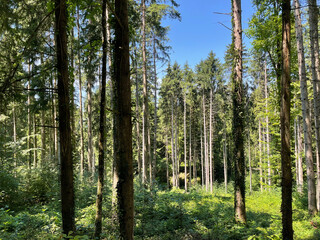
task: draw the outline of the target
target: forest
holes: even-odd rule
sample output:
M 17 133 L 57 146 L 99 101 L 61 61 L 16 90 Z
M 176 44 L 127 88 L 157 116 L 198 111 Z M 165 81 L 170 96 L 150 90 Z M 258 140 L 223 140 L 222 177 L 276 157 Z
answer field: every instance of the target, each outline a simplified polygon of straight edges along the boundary
M 165 20 L 184 21 L 178 9 L 185 1 L 167 0 L 48 0 L 1 0 L 0 15 L 0 240 L 117 239 L 182 240 L 237 239 L 320 239 L 320 94 L 319 7 L 316 0 L 252 0 L 253 13 L 247 28 L 243 29 L 241 0 L 230 0 L 230 42 L 222 60 L 215 53 L 215 44 L 212 38 L 212 49 L 193 67 L 186 62 L 183 66 L 170 57 L 169 30 Z M 244 35 L 250 39 L 250 46 L 244 46 Z M 212 12 L 216 9 L 205 9 Z

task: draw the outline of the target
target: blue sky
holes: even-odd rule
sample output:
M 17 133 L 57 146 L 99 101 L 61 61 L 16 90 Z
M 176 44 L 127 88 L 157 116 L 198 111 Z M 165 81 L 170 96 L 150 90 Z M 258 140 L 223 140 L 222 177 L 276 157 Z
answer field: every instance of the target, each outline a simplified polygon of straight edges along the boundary
M 226 13 L 231 13 L 231 0 L 176 0 L 180 5 L 178 9 L 182 17 L 181 21 L 168 19 L 164 21 L 164 26 L 170 26 L 170 31 L 168 36 L 170 40 L 168 44 L 172 47 L 171 58 L 171 62 L 177 61 L 182 67 L 187 61 L 191 67 L 193 67 L 208 56 L 209 52 L 212 50 L 223 63 L 223 60 L 227 45 L 231 43 L 231 30 L 228 29 L 220 24 L 221 23 L 231 29 L 231 16 L 229 15 L 217 14 L 213 12 Z M 247 28 L 248 19 L 253 15 L 253 9 L 251 5 L 251 0 L 242 0 L 242 23 L 243 29 Z M 249 47 L 249 40 L 243 35 L 246 46 Z

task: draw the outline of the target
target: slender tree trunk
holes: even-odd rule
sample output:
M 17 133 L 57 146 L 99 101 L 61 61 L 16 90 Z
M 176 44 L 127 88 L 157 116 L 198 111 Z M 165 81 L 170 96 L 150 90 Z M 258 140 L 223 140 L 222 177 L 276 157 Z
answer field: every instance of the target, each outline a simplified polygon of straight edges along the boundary
M 28 152 L 29 150 L 28 157 L 28 168 L 31 169 L 32 163 L 32 152 L 30 151 L 31 145 L 31 123 L 32 125 L 31 118 L 31 113 L 30 109 L 31 105 L 30 90 L 30 79 L 28 79 L 28 97 L 27 101 L 28 107 L 28 131 L 27 146 Z M 30 64 L 29 62 L 28 69 L 29 75 L 30 73 Z
M 33 116 L 33 135 L 34 135 L 33 139 L 34 155 L 33 164 L 34 168 L 37 168 L 37 161 L 38 163 L 37 157 L 38 159 L 37 152 L 37 147 L 38 149 L 37 142 L 37 138 L 36 133 L 37 135 L 36 128 L 36 113 L 34 113 Z
M 213 165 L 214 167 L 213 161 L 212 144 L 212 110 L 212 100 L 213 96 L 212 91 L 212 87 L 210 90 L 210 108 L 209 125 L 209 159 L 210 157 L 209 162 L 210 173 L 209 171 L 210 177 L 210 191 L 212 194 L 213 188 L 213 179 L 214 181 L 213 172 Z
M 87 79 L 87 121 L 88 127 L 87 131 L 88 139 L 88 147 L 87 151 L 88 165 L 89 170 L 94 176 L 94 166 L 93 153 L 93 149 L 92 122 L 92 84 L 91 74 L 88 74 Z
M 186 131 L 187 133 L 186 126 L 186 93 L 184 93 L 184 170 L 185 180 L 184 178 L 185 182 L 185 192 L 187 192 L 187 146 Z M 190 173 L 191 175 L 191 172 Z
M 142 10 L 142 52 L 143 62 L 142 66 L 143 76 L 143 144 L 142 142 L 143 148 L 143 153 L 142 158 L 143 170 L 142 169 L 143 176 L 142 181 L 144 184 L 147 178 L 147 171 L 146 166 L 149 162 L 150 160 L 149 149 L 148 140 L 149 118 L 148 97 L 148 88 L 147 75 L 146 44 L 146 32 L 145 13 L 146 11 L 145 0 L 141 0 Z
M 281 90 L 281 107 L 280 111 L 281 129 L 281 159 L 282 181 L 282 202 L 281 206 L 282 218 L 282 236 L 284 240 L 293 239 L 292 216 L 292 170 L 291 172 L 292 165 L 290 153 L 290 32 L 291 28 L 290 25 L 290 0 L 284 0 L 282 3 L 282 42 L 283 46 L 282 51 L 283 66 L 282 67 Z
M 192 109 L 190 104 L 190 111 L 189 128 L 189 185 L 191 188 L 192 184 Z
M 204 186 L 204 156 L 203 141 L 203 133 L 201 125 L 200 127 L 200 143 L 201 159 L 201 182 L 203 188 Z
M 170 186 L 169 171 L 169 163 L 168 148 L 168 138 L 167 131 L 166 129 L 165 140 L 165 145 L 166 143 L 165 149 L 166 165 L 166 174 L 167 184 L 167 188 L 168 190 Z
M 297 165 L 298 173 L 297 173 L 299 181 L 298 186 L 298 190 L 301 194 L 303 190 L 303 168 L 301 152 L 303 151 L 302 133 L 301 125 L 300 121 L 300 117 L 298 120 L 298 125 L 297 123 L 298 129 L 297 128 L 298 134 L 298 161 Z
M 267 156 L 268 174 L 268 186 L 270 187 L 271 185 L 271 172 L 270 155 L 270 141 L 269 137 L 270 137 L 269 133 L 269 129 L 268 104 L 268 97 L 269 99 L 268 90 L 268 86 L 267 69 L 267 65 L 265 60 L 265 98 L 266 124 L 266 138 Z M 268 189 L 270 190 L 270 188 Z
M 308 208 L 310 214 L 316 214 L 316 192 L 314 170 L 313 164 L 312 141 L 312 131 L 310 114 L 308 94 L 306 70 L 305 61 L 303 41 L 303 36 L 302 23 L 300 9 L 300 4 L 298 0 L 295 0 L 295 22 L 297 43 L 298 55 L 299 78 L 300 82 L 301 99 L 303 122 L 304 134 L 305 152 L 305 156 L 307 169 L 308 185 Z M 298 185 L 303 182 L 303 177 L 300 179 L 301 176 L 298 174 L 297 176 L 300 181 L 299 181 Z M 299 188 L 300 188 L 302 192 L 302 186 L 297 189 L 300 191 Z M 298 160 L 298 170 L 300 165 Z
M 224 170 L 224 181 L 225 189 L 225 193 L 227 193 L 227 186 L 228 182 L 227 169 L 228 165 L 227 167 L 227 147 L 226 130 L 226 124 L 224 130 L 224 135 L 223 150 L 223 154 Z
M 178 120 L 177 122 L 178 117 L 176 114 L 175 127 L 175 145 L 174 143 L 175 151 L 175 159 L 176 167 L 175 165 L 176 172 L 175 177 L 176 175 L 176 187 L 180 188 L 180 181 L 179 177 L 180 169 L 179 153 L 178 149 L 179 145 L 178 138 Z M 175 112 L 177 113 L 177 108 Z
M 205 99 L 205 95 L 203 90 L 202 103 L 203 101 L 203 121 L 204 143 L 204 153 L 205 171 L 205 181 L 206 191 L 210 190 L 209 189 L 209 172 L 208 155 L 207 146 L 208 148 L 207 139 L 206 132 L 207 134 L 206 125 L 206 114 Z
M 58 126 L 57 122 L 58 118 L 57 113 L 57 104 L 56 97 L 54 97 L 53 100 L 53 112 L 54 124 L 53 122 L 54 128 L 54 142 L 55 150 L 54 148 L 55 156 L 55 163 L 56 165 L 60 164 L 61 161 L 60 156 L 60 151 L 59 153 L 60 146 L 58 134 Z M 57 85 L 56 76 L 54 78 L 54 88 L 57 89 Z
M 41 159 L 40 166 L 43 166 L 44 165 L 45 155 L 46 150 L 45 149 L 45 126 L 44 128 L 45 124 L 45 114 L 44 110 L 41 110 Z
M 116 183 L 117 209 L 120 231 L 120 239 L 129 240 L 133 239 L 134 216 L 133 189 L 133 170 L 132 147 L 132 133 L 131 110 L 131 91 L 130 80 L 129 57 L 129 39 L 128 16 L 128 0 L 115 0 L 115 15 L 118 16 L 117 21 L 115 21 L 115 34 L 114 57 L 113 71 L 114 75 L 113 89 L 114 123 L 114 141 L 115 173 L 117 181 Z
M 140 140 L 140 123 L 139 118 L 140 120 L 139 111 L 140 113 L 139 106 L 139 84 L 137 75 L 135 75 L 135 87 L 136 93 L 135 91 L 136 103 L 135 109 L 136 117 L 136 139 L 137 151 L 138 165 L 139 181 L 142 181 L 142 161 L 141 157 Z
M 157 168 L 156 170 L 157 151 L 157 100 L 157 77 L 156 58 L 156 39 L 154 35 L 153 48 L 153 55 L 154 73 L 154 79 L 155 83 L 154 88 L 154 133 L 153 152 L 153 161 L 152 166 L 153 164 L 152 173 L 152 181 L 156 180 L 155 179 Z
M 317 154 L 316 156 L 317 162 L 319 161 L 320 137 L 320 118 L 319 120 L 320 114 L 320 62 L 319 58 L 318 25 L 318 14 L 319 14 L 316 0 L 308 0 L 309 10 L 309 15 L 310 37 L 310 44 L 312 79 L 313 85 L 314 107 L 315 128 L 316 144 L 316 150 Z M 316 196 L 320 194 L 319 188 L 320 186 L 320 177 L 318 173 L 317 193 L 314 192 L 313 182 L 315 181 L 313 175 L 314 177 L 313 162 L 312 160 L 312 165 L 307 164 L 308 188 L 308 207 L 310 215 L 315 215 L 319 209 L 317 209 L 316 200 Z M 317 165 L 317 172 L 319 172 L 319 168 Z
M 242 56 L 243 52 L 242 43 L 241 10 L 241 0 L 233 0 L 233 28 L 234 52 L 235 56 L 234 57 L 233 90 L 233 128 L 234 144 L 235 178 L 234 201 L 235 219 L 237 222 L 246 223 L 245 193 L 245 168 L 244 145 L 244 139 L 243 135 L 244 127 L 244 108 L 242 74 L 243 70 L 242 63 Z
M 171 142 L 172 162 L 172 173 L 173 179 L 172 177 L 173 183 L 173 187 L 177 187 L 176 184 L 176 178 L 175 161 L 174 138 L 174 121 L 173 104 L 173 99 L 172 97 L 171 112 Z
M 79 88 L 79 104 L 80 132 L 80 177 L 81 181 L 83 179 L 84 169 L 84 142 L 83 123 L 83 117 L 82 98 L 82 83 L 81 64 L 81 58 L 80 47 L 78 50 L 78 68 Z M 80 41 L 80 23 L 79 8 L 77 8 L 77 27 L 78 37 L 78 41 Z
M 107 24 L 106 26 L 107 16 L 106 18 L 107 10 L 107 0 L 103 0 L 102 5 L 102 16 L 101 20 L 102 28 L 102 68 L 101 87 L 100 106 L 99 139 L 99 148 L 98 171 L 98 175 L 97 192 L 96 205 L 95 228 L 95 237 L 99 239 L 102 231 L 102 206 L 103 198 L 104 176 L 104 166 L 105 144 L 105 121 L 106 115 L 105 111 L 106 101 L 106 88 L 107 66 L 107 34 L 106 30 Z
M 17 136 L 16 119 L 16 115 L 15 100 L 13 103 L 12 115 L 13 121 L 13 140 L 14 144 L 13 155 L 13 159 L 15 171 L 16 172 L 17 165 L 17 159 L 16 155 L 17 145 Z M 16 174 L 15 172 L 15 176 Z
M 67 8 L 65 0 L 55 0 L 55 19 L 56 23 L 55 28 L 57 63 L 58 81 L 59 117 L 59 128 L 61 148 L 60 152 L 61 156 L 61 165 L 60 169 L 61 173 L 61 196 L 62 218 L 63 231 L 66 235 L 71 231 L 75 231 L 74 208 L 74 197 L 73 174 L 73 168 L 72 149 L 71 138 L 70 115 L 69 80 L 67 46 Z
M 251 153 L 251 146 L 250 131 L 248 134 L 248 150 L 249 166 L 249 177 L 250 193 L 252 192 L 252 168 Z
M 262 193 L 263 191 L 263 174 L 262 157 L 262 144 L 261 127 L 261 119 L 259 119 L 259 163 L 260 167 L 259 165 L 260 181 L 260 189 Z

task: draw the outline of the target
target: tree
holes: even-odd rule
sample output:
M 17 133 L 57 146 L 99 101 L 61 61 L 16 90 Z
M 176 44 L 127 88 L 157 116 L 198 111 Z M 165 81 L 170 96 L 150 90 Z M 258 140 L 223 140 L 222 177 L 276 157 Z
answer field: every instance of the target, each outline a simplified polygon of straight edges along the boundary
M 58 84 L 58 92 L 59 124 L 60 144 L 61 148 L 60 152 L 61 158 L 61 165 L 60 169 L 61 173 L 61 197 L 62 217 L 63 231 L 66 235 L 71 231 L 75 231 L 74 208 L 74 198 L 73 175 L 73 165 L 72 152 L 71 137 L 70 116 L 69 81 L 68 65 L 67 44 L 67 15 L 66 0 L 55 0 L 55 26 L 56 48 L 57 62 Z
M 130 82 L 129 59 L 129 38 L 128 15 L 128 0 L 115 0 L 115 14 L 116 18 L 114 24 L 114 31 L 115 35 L 113 57 L 113 95 L 114 133 L 114 160 L 115 168 L 114 185 L 116 188 L 116 198 L 117 214 L 119 225 L 119 230 L 121 238 L 127 240 L 133 239 L 134 214 L 133 195 L 132 138 L 131 105 L 131 89 Z
M 100 113 L 99 142 L 98 177 L 97 191 L 96 206 L 95 231 L 95 237 L 99 239 L 102 229 L 102 210 L 104 179 L 104 168 L 105 146 L 105 119 L 106 91 L 107 64 L 107 40 L 108 42 L 107 35 L 107 4 L 106 0 L 103 0 L 102 5 L 102 16 L 101 20 L 102 28 L 102 73 L 101 89 L 100 106 Z
M 308 181 L 308 205 L 309 213 L 313 215 L 316 213 L 316 195 L 315 180 L 313 164 L 312 141 L 312 128 L 311 124 L 309 104 L 307 84 L 306 68 L 305 63 L 305 58 L 303 42 L 303 35 L 301 19 L 300 6 L 299 0 L 295 0 L 295 18 L 296 34 L 298 54 L 299 75 L 301 96 L 301 100 L 303 123 L 304 135 L 305 153 Z
M 242 223 L 246 223 L 245 195 L 245 169 L 244 146 L 244 105 L 244 99 L 242 77 L 243 72 L 242 59 L 243 50 L 242 45 L 242 37 L 241 14 L 241 0 L 232 0 L 233 24 L 233 35 L 234 53 L 233 74 L 232 78 L 233 84 L 233 126 L 234 148 L 235 176 L 234 202 L 235 212 L 235 221 Z
M 291 161 L 290 142 L 290 33 L 291 29 L 290 22 L 290 0 L 284 0 L 282 3 L 282 56 L 283 62 L 282 66 L 281 89 L 281 106 L 280 110 L 281 126 L 281 159 L 282 181 L 281 183 L 282 187 L 282 201 L 281 205 L 282 219 L 282 236 L 284 240 L 293 239 L 292 216 L 292 173 L 291 169 L 292 165 Z
M 312 76 L 313 89 L 314 103 L 314 111 L 315 125 L 316 147 L 316 152 L 317 166 L 319 169 L 320 156 L 320 82 L 319 84 L 320 76 L 320 71 L 319 48 L 319 44 L 318 40 L 319 36 L 318 31 L 318 17 L 319 11 L 317 5 L 317 1 L 313 0 L 308 0 L 309 10 L 309 23 L 310 31 L 309 29 L 310 41 L 311 68 Z M 313 197 L 312 189 L 307 189 L 311 191 L 308 205 L 309 209 L 311 215 L 315 215 L 318 210 L 314 207 L 315 201 Z M 319 188 L 320 188 L 320 178 L 319 170 L 317 168 L 318 176 L 318 184 L 317 195 L 319 196 L 320 192 Z M 307 166 L 308 172 L 311 171 L 310 166 Z

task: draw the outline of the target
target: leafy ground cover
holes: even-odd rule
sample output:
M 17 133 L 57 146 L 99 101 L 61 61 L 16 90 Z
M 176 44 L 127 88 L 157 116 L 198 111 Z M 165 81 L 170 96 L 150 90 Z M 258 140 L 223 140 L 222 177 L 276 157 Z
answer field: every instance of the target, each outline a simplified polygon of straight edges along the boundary
M 279 189 L 248 194 L 246 201 L 248 225 L 238 225 L 233 220 L 233 193 L 225 193 L 222 188 L 215 187 L 213 193 L 207 193 L 199 188 L 194 188 L 188 194 L 178 188 L 170 191 L 155 189 L 150 191 L 136 185 L 135 192 L 135 239 L 165 240 L 192 239 L 202 240 L 207 239 L 281 239 L 281 220 L 280 205 L 281 193 Z M 7 208 L 0 208 L 0 239 L 6 240 L 11 239 L 62 239 L 60 232 L 61 218 L 57 202 L 50 204 L 34 205 L 18 211 L 14 211 Z M 294 194 L 293 204 L 294 234 L 295 239 L 320 239 L 320 217 L 311 218 L 308 216 L 306 195 Z M 82 190 L 77 193 L 83 195 L 77 203 L 77 236 L 72 239 L 93 239 L 95 207 L 94 203 L 95 197 L 95 191 L 87 186 L 83 186 Z M 104 211 L 105 224 L 104 239 L 118 239 L 112 224 L 112 214 L 110 210 L 110 191 L 107 190 Z

